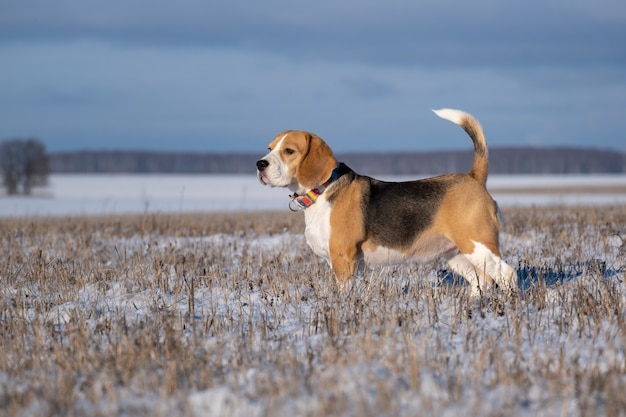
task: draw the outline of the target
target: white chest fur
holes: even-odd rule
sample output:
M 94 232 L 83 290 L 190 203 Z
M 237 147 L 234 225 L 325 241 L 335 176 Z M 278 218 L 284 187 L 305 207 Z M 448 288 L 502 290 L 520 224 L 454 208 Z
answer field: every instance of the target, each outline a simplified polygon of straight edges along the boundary
M 315 254 L 324 258 L 330 262 L 329 246 L 330 234 L 331 230 L 330 223 L 331 204 L 322 195 L 314 204 L 305 210 L 305 224 L 306 222 L 305 237 L 307 242 Z

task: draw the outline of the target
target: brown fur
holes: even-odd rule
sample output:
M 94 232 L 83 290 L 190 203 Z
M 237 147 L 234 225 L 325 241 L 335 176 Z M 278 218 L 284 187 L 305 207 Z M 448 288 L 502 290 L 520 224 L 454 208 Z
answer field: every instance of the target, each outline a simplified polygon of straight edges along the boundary
M 474 178 L 484 186 L 486 185 L 488 173 L 488 151 L 482 128 L 477 120 L 471 117 L 464 117 L 460 124 L 460 125 L 472 139 L 474 146 L 474 155 L 473 164 L 468 175 Z
M 338 281 L 345 281 L 354 275 L 358 257 L 361 255 L 361 246 L 365 240 L 365 232 L 363 215 L 361 208 L 363 193 L 359 183 L 352 182 L 340 190 L 341 195 L 333 200 L 333 208 L 330 218 L 331 232 L 329 244 L 331 262 Z

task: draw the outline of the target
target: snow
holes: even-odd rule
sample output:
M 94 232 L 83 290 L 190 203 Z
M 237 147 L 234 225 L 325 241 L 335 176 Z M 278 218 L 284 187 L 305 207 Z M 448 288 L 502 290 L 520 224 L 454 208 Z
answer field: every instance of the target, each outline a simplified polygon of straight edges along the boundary
M 233 282 L 197 287 L 192 312 L 186 296 L 130 282 L 110 282 L 104 289 L 88 284 L 76 289 L 72 299 L 52 306 L 44 320 L 59 329 L 72 324 L 80 311 L 94 311 L 87 323 L 91 330 L 114 315 L 123 315 L 129 322 L 140 323 L 153 315 L 155 302 L 182 317 L 190 315 L 196 320 L 209 316 L 225 323 L 272 322 L 271 333 L 265 337 L 254 335 L 248 342 L 247 349 L 254 351 L 271 350 L 274 343 L 288 343 L 297 356 L 304 357 L 327 342 L 331 334 L 316 332 L 314 320 L 323 299 L 331 309 L 336 306 L 348 316 L 338 318 L 343 321 L 352 314 L 342 301 L 360 299 L 374 313 L 381 302 L 379 288 L 397 292 L 395 309 L 401 312 L 411 309 L 422 312 L 414 317 L 419 333 L 411 334 L 399 327 L 391 333 L 377 335 L 376 328 L 367 333 L 381 349 L 390 349 L 388 363 L 380 359 L 356 358 L 355 364 L 320 371 L 320 384 L 329 383 L 334 397 L 359 399 L 374 407 L 379 387 L 371 381 L 383 381 L 389 391 L 396 393 L 394 406 L 400 415 L 418 415 L 421 409 L 431 410 L 429 415 L 498 415 L 511 407 L 519 416 L 576 414 L 580 409 L 575 393 L 552 393 L 541 380 L 524 381 L 524 385 L 490 385 L 500 367 L 510 369 L 517 363 L 519 367 L 556 373 L 559 369 L 553 361 L 561 351 L 565 361 L 578 363 L 584 372 L 592 372 L 586 364 L 600 364 L 596 372 L 603 373 L 616 364 L 626 362 L 625 349 L 619 341 L 615 323 L 605 320 L 591 333 L 578 331 L 577 318 L 568 317 L 573 331 L 561 332 L 561 317 L 572 316 L 566 309 L 575 293 L 569 288 L 554 286 L 548 289 L 547 300 L 551 307 L 541 309 L 529 304 L 519 329 L 518 344 L 513 344 L 507 335 L 514 331 L 506 318 L 489 313 L 477 316 L 470 322 L 458 322 L 458 306 L 452 297 L 441 297 L 436 320 L 424 317 L 424 311 L 429 310 L 424 299 L 415 299 L 404 288 L 420 285 L 409 266 L 395 269 L 394 278 L 385 267 L 357 280 L 339 296 L 327 285 L 314 296 L 297 284 L 284 285 L 288 293 L 285 297 L 264 293 L 268 289 L 239 287 Z M 289 268 L 307 250 L 302 234 L 283 233 L 270 236 L 242 237 L 225 234 L 194 238 L 159 237 L 156 241 L 149 237 L 116 238 L 106 242 L 107 246 L 123 248 L 127 257 L 149 258 L 153 250 L 169 252 L 203 247 L 233 259 L 228 272 L 233 278 L 255 269 L 246 256 L 252 253 L 271 259 L 281 259 L 278 268 Z M 190 416 L 267 416 L 267 402 L 243 393 L 252 392 L 272 370 L 250 368 L 237 373 L 239 389 L 224 385 L 189 393 L 186 402 Z M 393 364 L 393 349 L 409 349 L 419 352 L 431 352 L 433 358 L 443 357 L 448 363 L 449 375 L 441 375 L 422 365 L 417 370 L 420 390 L 416 391 L 407 380 L 390 371 L 389 366 L 407 367 L 411 364 Z M 583 243 L 580 249 L 589 257 L 602 259 L 609 266 L 605 278 L 626 267 L 620 251 L 621 242 L 610 236 Z M 319 401 L 297 387 L 293 387 L 296 394 L 279 400 L 272 410 L 278 415 L 320 415 L 324 411 Z M 503 249 L 509 253 L 514 246 L 530 252 L 545 238 L 540 231 L 523 237 L 503 235 Z M 157 410 L 173 406 L 161 399 L 129 398 L 125 407 Z M 106 404 L 84 404 L 87 414 L 109 414 Z M 491 364 L 485 355 L 495 349 L 502 353 L 505 363 Z M 459 388 L 459 397 L 451 398 L 450 380 L 471 388 Z M 592 279 L 582 285 L 593 293 L 595 287 L 603 285 L 600 279 Z M 476 377 L 475 366 L 476 361 L 487 361 L 485 372 Z M 615 285 L 624 302 L 625 286 L 623 280 Z M 363 343 L 360 331 L 344 340 Z M 229 342 L 206 335 L 206 344 Z M 340 410 L 339 415 L 360 415 L 357 410 Z M 438 292 L 436 273 L 427 275 Z M 39 414 L 47 408 L 46 404 L 32 405 Z M 580 270 L 577 274 L 564 277 L 576 283 Z M 233 329 L 231 337 L 235 338 L 244 329 Z M 178 330 L 183 338 L 186 333 L 182 328 Z M 177 279 L 170 275 L 172 287 Z M 547 255 L 544 262 L 554 261 Z
M 14 216 L 79 215 L 164 212 L 239 211 L 285 208 L 288 200 L 288 192 L 282 189 L 271 189 L 261 185 L 254 174 L 248 176 L 226 175 L 67 175 L 50 175 L 48 186 L 39 190 L 30 197 L 8 197 L 0 198 L 0 216 Z
M 404 334 L 402 328 L 389 334 L 377 335 L 375 329 L 365 334 L 353 334 L 354 343 L 359 343 L 359 338 L 373 337 L 372 343 L 392 349 L 432 352 L 433 358 L 444 349 L 450 375 L 439 375 L 423 365 L 414 370 L 419 390 L 410 386 L 411 381 L 389 371 L 390 367 L 410 368 L 410 363 L 394 364 L 392 356 L 373 359 L 357 358 L 354 364 L 321 372 L 317 384 L 338 387 L 331 395 L 360 398 L 367 404 L 376 400 L 380 381 L 384 381 L 386 390 L 394 393 L 394 410 L 401 415 L 419 415 L 421 410 L 428 410 L 427 415 L 502 415 L 502 410 L 513 409 L 519 416 L 578 415 L 582 409 L 574 392 L 552 392 L 543 380 L 520 381 L 520 385 L 491 386 L 490 381 L 499 371 L 497 364 L 489 363 L 486 347 L 498 349 L 507 362 L 501 369 L 516 367 L 536 370 L 533 374 L 552 371 L 558 379 L 556 363 L 550 362 L 561 353 L 564 361 L 580 364 L 581 371 L 603 373 L 616 364 L 626 363 L 625 349 L 613 322 L 605 320 L 595 327 L 593 334 L 577 331 L 582 328 L 573 314 L 566 309 L 576 292 L 570 287 L 552 285 L 547 291 L 546 302 L 550 307 L 540 309 L 529 304 L 520 328 L 512 330 L 506 318 L 495 314 L 477 315 L 471 323 L 458 321 L 458 304 L 450 297 L 442 297 L 435 319 L 416 315 L 418 334 Z M 379 301 L 379 287 L 398 291 L 396 310 L 428 311 L 427 300 L 411 298 L 404 289 L 419 284 L 408 267 L 376 270 L 372 275 L 357 279 L 341 298 L 326 285 L 314 297 L 308 288 L 292 283 L 284 284 L 289 300 L 262 292 L 261 288 L 241 289 L 218 285 L 197 287 L 193 302 L 164 290 L 127 281 L 110 281 L 105 289 L 89 284 L 73 289 L 66 302 L 58 299 L 42 319 L 60 329 L 71 324 L 79 311 L 94 311 L 87 325 L 93 330 L 111 315 L 120 314 L 136 324 L 151 316 L 156 301 L 181 316 L 204 317 L 210 314 L 226 322 L 228 318 L 248 317 L 251 323 L 272 321 L 272 334 L 266 338 L 256 335 L 250 342 L 250 350 L 271 350 L 272 343 L 289 343 L 295 356 L 304 357 L 331 337 L 328 333 L 317 334 L 314 317 L 319 314 L 320 300 L 340 307 L 344 297 L 352 301 L 358 298 L 372 312 Z M 55 176 L 51 177 L 50 197 L 2 198 L 0 208 L 1 216 L 107 214 L 129 212 L 287 209 L 287 190 L 262 187 L 255 178 L 231 176 Z M 147 237 L 116 238 L 100 244 L 123 249 L 128 256 L 148 257 L 148 247 L 161 252 L 204 247 L 231 259 L 228 273 L 236 276 L 255 269 L 247 263 L 246 254 L 255 253 L 259 259 L 278 259 L 276 268 L 291 268 L 307 250 L 303 235 L 284 233 L 244 237 L 222 234 L 196 238 L 159 237 L 157 241 Z M 186 402 L 191 416 L 267 416 L 266 402 L 245 394 L 263 382 L 260 370 L 251 368 L 238 373 L 235 383 L 189 392 Z M 591 264 L 559 272 L 554 280 L 568 280 L 592 292 L 626 268 L 623 252 L 624 235 L 599 236 L 594 230 L 573 230 L 574 235 L 595 237 L 575 246 L 588 259 L 596 259 L 607 265 L 601 277 L 580 282 L 579 278 L 595 267 Z M 516 265 L 532 255 L 539 256 L 543 264 L 554 263 L 568 251 L 538 253 L 546 237 L 542 230 L 529 230 L 518 236 L 502 234 L 502 246 L 511 264 Z M 611 184 L 626 185 L 626 177 L 596 177 L 490 178 L 490 185 L 513 187 Z M 599 203 L 626 203 L 625 195 L 583 196 L 537 194 L 521 197 L 507 193 L 498 199 L 502 204 Z M 275 415 L 319 415 L 325 410 L 319 401 L 331 402 L 332 398 L 314 398 L 304 389 L 293 387 L 295 394 L 281 399 L 283 404 L 274 404 Z M 160 399 L 130 398 L 130 407 L 158 409 Z M 83 406 L 87 415 L 108 414 L 107 404 L 87 404 Z M 448 385 L 453 379 L 474 389 L 459 389 L 458 398 L 451 398 Z M 626 301 L 624 279 L 614 284 L 623 306 Z M 476 361 L 485 361 L 487 369 L 476 380 L 474 369 Z M 45 415 L 47 404 L 32 403 L 30 411 Z M 436 273 L 428 274 L 435 292 L 440 290 Z M 512 344 L 507 334 L 519 330 L 518 344 Z M 339 411 L 341 415 L 359 415 L 358 410 Z M 205 344 L 220 343 L 208 335 Z M 1 293 L 10 298 L 11 288 L 4 288 Z M 597 370 L 588 369 L 587 364 L 600 364 Z M 0 394 L 6 375 L 0 374 Z M 161 404 L 161 412 L 176 404 Z M 572 331 L 562 332 L 561 326 L 572 326 Z
M 250 175 L 83 175 L 64 174 L 50 175 L 48 187 L 37 189 L 32 197 L 9 197 L 0 195 L 0 216 L 92 215 L 97 214 L 228 211 L 283 210 L 287 208 L 290 192 L 285 189 L 262 186 L 252 172 Z M 496 190 L 504 188 L 510 189 L 505 193 L 493 192 L 494 197 L 501 206 L 522 205 L 575 204 L 626 204 L 626 193 L 578 194 L 566 191 L 547 193 L 540 191 L 547 188 L 610 186 L 626 187 L 626 175 L 562 176 L 505 176 L 491 175 L 487 186 Z M 385 177 L 384 180 L 407 180 L 413 178 L 403 177 Z M 536 189 L 536 193 L 529 193 L 528 189 Z

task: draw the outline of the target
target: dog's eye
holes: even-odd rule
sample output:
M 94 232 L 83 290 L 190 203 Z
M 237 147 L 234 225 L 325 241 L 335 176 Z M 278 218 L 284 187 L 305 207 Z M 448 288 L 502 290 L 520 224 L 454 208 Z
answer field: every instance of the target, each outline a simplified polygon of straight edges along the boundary
M 295 151 L 293 149 L 287 148 L 282 151 L 287 155 L 292 155 Z

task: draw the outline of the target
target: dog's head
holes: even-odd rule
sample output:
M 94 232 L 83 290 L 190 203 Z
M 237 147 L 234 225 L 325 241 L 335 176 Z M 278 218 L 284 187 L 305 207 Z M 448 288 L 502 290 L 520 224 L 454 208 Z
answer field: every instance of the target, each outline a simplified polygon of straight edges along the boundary
M 269 185 L 273 187 L 286 187 L 299 194 L 303 194 L 308 190 L 323 184 L 331 175 L 337 164 L 336 160 L 330 147 L 319 137 L 312 133 L 301 131 L 290 130 L 279 133 L 269 145 L 269 153 L 256 163 L 258 178 L 265 185 Z

